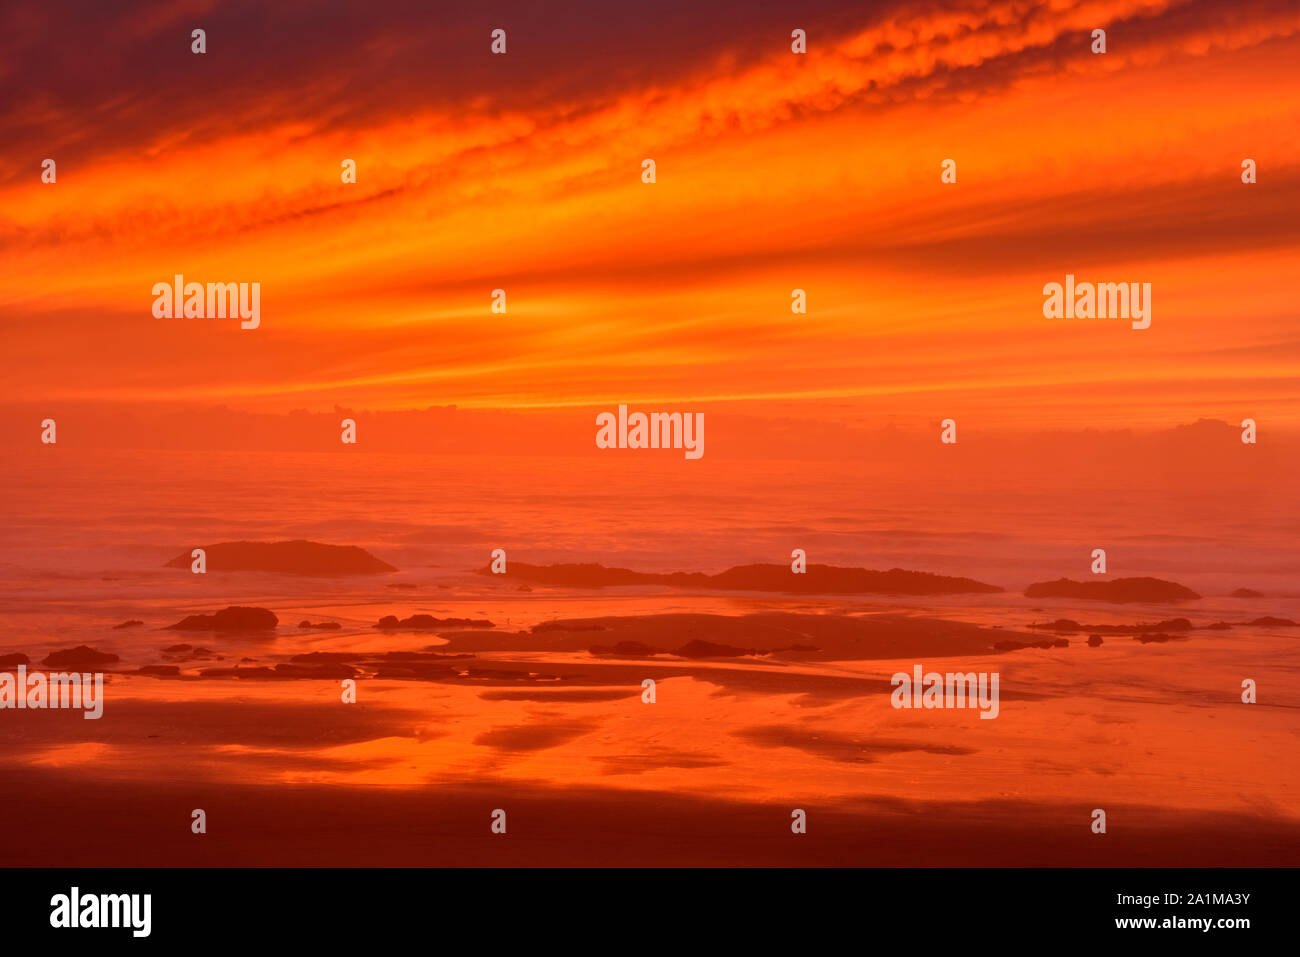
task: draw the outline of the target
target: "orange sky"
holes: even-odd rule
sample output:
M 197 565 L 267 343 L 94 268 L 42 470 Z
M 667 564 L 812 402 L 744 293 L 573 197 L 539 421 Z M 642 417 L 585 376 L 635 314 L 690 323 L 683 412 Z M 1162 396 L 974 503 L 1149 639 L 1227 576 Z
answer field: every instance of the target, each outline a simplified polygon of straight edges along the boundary
M 915 410 L 918 416 L 979 411 L 1005 425 L 1189 422 L 1206 415 L 1300 425 L 1300 338 L 1293 288 L 1300 234 L 1300 7 L 1282 2 L 993 2 L 887 4 L 862 10 L 666 4 L 655 17 L 602 5 L 543 21 L 535 11 L 435 16 L 410 3 L 365 20 L 323 20 L 291 2 L 273 15 L 244 4 L 173 3 L 122 11 L 22 8 L 0 15 L 6 105 L 0 125 L 0 321 L 4 330 L 0 402 L 189 402 L 261 409 L 612 406 L 620 402 L 795 404 L 811 416 Z M 1125 322 L 1044 319 L 1041 286 L 1069 272 L 1083 279 L 1153 283 L 1153 326 L 1136 332 Z M 153 318 L 151 286 L 178 273 L 193 281 L 260 281 L 262 325 Z M 208 54 L 189 54 L 189 29 L 208 26 Z M 487 52 L 491 27 L 509 31 L 505 58 Z M 808 290 L 809 314 L 790 314 L 790 289 Z M 1109 53 L 1089 52 L 1092 27 L 1107 28 Z M 809 31 L 807 56 L 789 52 L 793 27 Z M 1240 162 L 1257 160 L 1259 184 L 1240 183 Z M 58 161 L 58 184 L 41 184 L 40 161 Z M 658 183 L 640 183 L 642 158 L 657 160 Z M 942 159 L 957 160 L 958 183 L 940 184 Z M 492 315 L 489 294 L 505 288 L 509 313 Z M 344 157 L 357 160 L 358 183 L 339 182 Z

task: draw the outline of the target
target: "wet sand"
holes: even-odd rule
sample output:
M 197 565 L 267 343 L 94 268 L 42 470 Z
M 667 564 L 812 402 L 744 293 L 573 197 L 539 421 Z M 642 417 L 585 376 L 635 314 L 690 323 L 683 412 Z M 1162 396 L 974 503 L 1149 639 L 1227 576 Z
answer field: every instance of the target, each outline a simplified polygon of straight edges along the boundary
M 1300 848 L 1295 769 L 1268 756 L 1289 753 L 1297 724 L 1295 695 L 1248 707 L 1214 684 L 1249 647 L 1256 665 L 1295 655 L 1289 638 L 1203 632 L 1175 645 L 1147 645 L 1123 637 L 1108 644 L 924 659 L 937 669 L 1000 670 L 1005 688 L 998 721 L 983 721 L 972 711 L 900 711 L 891 707 L 889 673 L 912 658 L 804 661 L 748 656 L 734 659 L 604 658 L 566 647 L 575 634 L 561 628 L 508 634 L 454 633 L 437 651 L 478 637 L 491 647 L 518 638 L 525 651 L 480 650 L 438 674 L 406 678 L 358 677 L 358 703 L 342 704 L 337 679 L 109 676 L 104 719 L 86 722 L 77 711 L 8 711 L 0 728 L 0 795 L 32 842 L 7 843 L 0 864 L 31 866 L 330 864 L 708 865 L 1275 866 L 1293 863 Z M 293 632 L 258 650 L 263 661 L 293 657 L 302 646 L 347 646 L 349 638 Z M 1291 665 L 1252 671 L 1275 700 Z M 491 835 L 488 816 L 495 807 L 507 810 L 508 834 Z M 386 635 L 383 646 L 429 642 L 430 634 Z M 1108 815 L 1106 835 L 1091 833 L 1091 811 L 1100 805 Z M 190 834 L 191 809 L 207 811 L 208 834 Z M 808 834 L 790 833 L 792 809 L 808 812 Z M 641 680 L 658 681 L 656 704 L 641 701 Z M 336 653 L 368 669 L 378 652 Z M 1004 630 L 956 628 L 964 642 Z M 660 641 L 676 633 L 677 616 L 663 616 Z M 643 632 L 656 616 L 635 616 L 628 625 Z M 933 622 L 910 621 L 918 635 L 936 630 Z M 852 623 L 837 622 L 828 633 L 855 632 Z M 212 643 L 234 652 L 230 637 Z
M 651 792 L 556 788 L 513 782 L 406 790 L 197 784 L 182 780 L 91 787 L 68 773 L 0 774 L 0 794 L 37 794 L 12 821 L 2 863 L 9 866 L 165 866 L 188 867 L 278 866 L 727 866 L 1290 866 L 1300 852 L 1300 822 L 1242 815 L 1209 815 L 1143 807 L 1114 807 L 1107 835 L 1091 835 L 1087 825 L 1089 808 L 1079 805 L 1051 807 L 1015 802 L 890 802 L 865 798 L 853 805 L 801 805 L 809 816 L 806 835 L 790 833 L 790 806 L 776 803 L 748 803 Z M 189 811 L 198 806 L 208 813 L 208 834 L 190 834 Z M 490 814 L 496 807 L 507 811 L 507 834 L 490 834 Z

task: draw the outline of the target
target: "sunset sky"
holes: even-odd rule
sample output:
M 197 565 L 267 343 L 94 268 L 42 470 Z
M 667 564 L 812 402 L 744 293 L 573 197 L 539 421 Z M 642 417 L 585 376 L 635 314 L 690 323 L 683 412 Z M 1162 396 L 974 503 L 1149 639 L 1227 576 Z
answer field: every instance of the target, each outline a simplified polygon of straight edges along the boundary
M 1300 7 L 1290 0 L 892 3 L 848 5 L 673 1 L 650 4 L 336 5 L 188 2 L 7 4 L 0 13 L 0 403 L 222 404 L 249 410 L 594 407 L 641 402 L 673 406 L 746 400 L 749 411 L 794 409 L 807 417 L 981 414 L 1005 426 L 1175 425 L 1206 417 L 1300 426 L 1300 328 L 1295 296 L 1300 228 Z M 1042 285 L 1070 272 L 1082 280 L 1151 282 L 1154 320 L 1144 332 L 1123 321 L 1044 319 Z M 179 273 L 196 282 L 261 282 L 261 324 L 153 318 L 151 287 Z M 808 315 L 790 314 L 791 289 L 807 289 Z M 507 30 L 507 55 L 489 53 L 491 29 Z M 1107 29 L 1107 54 L 1089 52 L 1094 27 Z M 490 313 L 492 289 L 506 289 L 508 314 Z M 792 29 L 807 30 L 808 54 L 790 52 Z M 1258 184 L 1241 183 L 1242 159 L 1258 162 Z M 342 159 L 357 161 L 357 184 L 340 183 Z M 189 52 L 195 27 L 207 30 L 207 54 Z M 41 161 L 57 160 L 57 184 L 41 183 Z M 641 183 L 642 159 L 657 161 L 657 184 Z M 945 158 L 957 161 L 957 184 L 939 182 Z

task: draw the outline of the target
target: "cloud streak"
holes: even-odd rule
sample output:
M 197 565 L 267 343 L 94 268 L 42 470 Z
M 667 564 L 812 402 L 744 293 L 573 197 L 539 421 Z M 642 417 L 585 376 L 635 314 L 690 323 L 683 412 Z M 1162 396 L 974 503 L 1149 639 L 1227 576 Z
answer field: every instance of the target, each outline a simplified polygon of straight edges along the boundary
M 1300 16 L 1291 4 L 1098 0 L 1070 5 L 997 0 L 956 4 L 888 4 L 857 13 L 821 3 L 800 14 L 732 2 L 703 11 L 682 2 L 616 16 L 604 5 L 580 5 L 561 18 L 529 6 L 485 16 L 400 3 L 378 15 L 357 6 L 159 4 L 126 13 L 96 4 L 9 7 L 0 26 L 6 162 L 0 172 L 0 323 L 7 345 L 0 399 L 215 400 L 254 404 L 573 406 L 611 395 L 799 400 L 1001 396 L 998 414 L 1024 416 L 1024 397 L 1082 416 L 1099 382 L 1117 408 L 1168 384 L 1171 418 L 1231 407 L 1248 382 L 1277 383 L 1296 350 L 1284 262 L 1295 254 L 1300 84 L 1280 84 L 1300 51 Z M 1037 310 L 1043 281 L 1087 269 L 1155 282 L 1157 319 L 1144 340 L 1118 340 L 1109 328 L 1046 324 Z M 147 289 L 178 271 L 202 281 L 261 281 L 264 322 L 252 340 L 211 325 L 152 319 Z M 1236 174 L 1245 155 L 1260 162 L 1260 184 L 1245 188 Z M 509 28 L 510 54 L 488 55 L 488 30 Z M 809 289 L 810 315 L 790 316 L 789 290 Z M 791 25 L 809 30 L 809 55 L 788 52 Z M 1268 390 L 1273 412 L 1296 418 L 1284 387 Z M 508 316 L 487 312 L 489 290 L 508 289 Z M 188 30 L 208 29 L 209 54 L 189 54 Z M 1090 29 L 1108 28 L 1110 53 L 1088 53 Z M 39 184 L 43 156 L 59 160 L 58 185 Z M 939 161 L 957 159 L 958 185 L 939 184 Z M 638 182 L 641 158 L 660 163 L 655 187 Z M 343 157 L 358 162 L 356 186 L 338 182 Z M 1197 378 L 1202 396 L 1172 387 Z

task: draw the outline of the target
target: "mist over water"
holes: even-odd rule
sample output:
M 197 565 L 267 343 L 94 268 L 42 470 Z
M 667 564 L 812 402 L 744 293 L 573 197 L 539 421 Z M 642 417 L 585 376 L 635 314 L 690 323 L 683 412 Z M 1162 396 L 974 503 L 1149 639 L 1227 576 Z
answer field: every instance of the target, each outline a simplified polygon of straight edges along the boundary
M 811 562 L 873 568 L 896 567 L 969 577 L 1016 590 L 1033 581 L 1086 575 L 1090 550 L 1104 546 L 1111 554 L 1111 576 L 1166 576 L 1207 594 L 1242 588 L 1297 594 L 1299 506 L 1295 496 L 1250 494 L 1252 490 L 1125 470 L 1106 483 L 1080 479 L 1068 468 L 1054 475 L 948 470 L 901 474 L 885 464 L 702 460 L 685 468 L 677 460 L 600 458 L 150 451 L 60 451 L 13 458 L 3 479 L 11 519 L 0 531 L 0 565 L 6 579 L 51 574 L 88 577 L 155 573 L 166 560 L 197 545 L 233 540 L 306 539 L 364 547 L 407 573 L 429 568 L 462 571 L 485 565 L 491 548 L 504 547 L 514 558 L 540 564 L 591 561 L 648 571 L 715 571 L 750 562 L 788 562 L 791 548 L 805 548 Z M 174 569 L 159 573 L 160 583 L 176 578 Z

